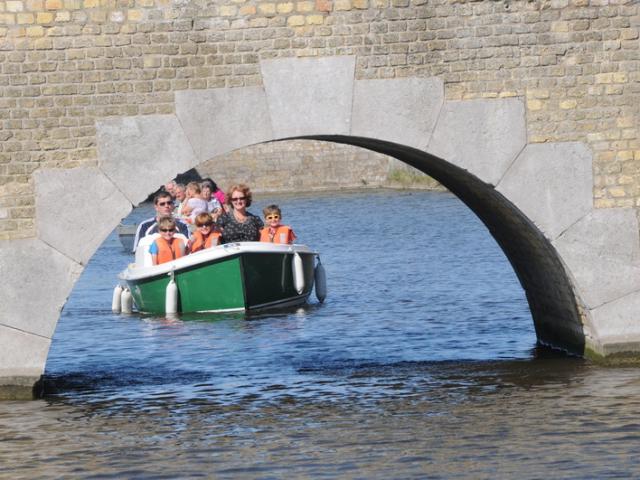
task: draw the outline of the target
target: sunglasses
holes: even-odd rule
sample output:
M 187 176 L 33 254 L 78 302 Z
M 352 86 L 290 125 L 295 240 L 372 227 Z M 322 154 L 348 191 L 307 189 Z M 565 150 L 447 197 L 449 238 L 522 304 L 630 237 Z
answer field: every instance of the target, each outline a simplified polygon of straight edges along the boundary
M 169 201 L 165 202 L 160 202 L 156 205 L 161 206 L 169 206 L 173 205 L 173 203 L 172 201 Z
M 233 202 L 242 201 L 246 200 L 246 197 L 244 196 L 242 197 L 232 197 L 231 200 Z
M 174 232 L 177 230 L 174 228 L 160 228 L 159 230 L 162 232 Z
M 210 228 L 212 225 L 212 223 L 207 223 L 205 224 L 197 225 L 198 228 Z
M 276 220 L 280 219 L 280 215 L 274 214 L 272 215 L 270 215 L 266 216 L 266 219 L 269 220 Z

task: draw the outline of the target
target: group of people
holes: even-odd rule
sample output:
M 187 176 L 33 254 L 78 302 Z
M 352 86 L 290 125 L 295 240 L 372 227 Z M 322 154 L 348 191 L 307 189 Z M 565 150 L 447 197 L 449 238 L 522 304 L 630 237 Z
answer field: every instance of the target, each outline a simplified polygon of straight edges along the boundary
M 139 223 L 134 241 L 134 252 L 142 237 L 153 234 L 160 234 L 150 245 L 149 250 L 154 265 L 164 263 L 201 250 L 225 243 L 249 241 L 258 241 L 285 244 L 292 244 L 297 237 L 291 228 L 281 223 L 282 215 L 280 208 L 276 205 L 269 205 L 263 209 L 264 221 L 247 210 L 252 204 L 252 194 L 248 186 L 243 184 L 232 185 L 225 196 L 210 179 L 200 183 L 191 182 L 185 186 L 171 182 L 165 185 L 163 190 L 154 195 L 155 216 Z

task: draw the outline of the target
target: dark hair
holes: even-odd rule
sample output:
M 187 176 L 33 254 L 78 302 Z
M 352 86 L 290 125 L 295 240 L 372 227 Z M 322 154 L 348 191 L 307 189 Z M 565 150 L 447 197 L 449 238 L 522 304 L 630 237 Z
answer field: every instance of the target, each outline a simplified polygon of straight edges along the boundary
M 207 178 L 203 179 L 203 182 L 207 182 L 211 184 L 211 188 L 212 192 L 216 192 L 219 189 L 215 181 L 214 181 L 210 178 Z
M 202 212 L 195 217 L 195 222 L 196 226 L 208 225 L 212 225 L 213 223 L 213 219 L 209 213 L 203 212 Z
M 154 205 L 157 205 L 160 199 L 165 198 L 171 198 L 173 201 L 173 198 L 171 194 L 166 191 L 161 191 L 157 193 L 156 193 L 154 197 Z

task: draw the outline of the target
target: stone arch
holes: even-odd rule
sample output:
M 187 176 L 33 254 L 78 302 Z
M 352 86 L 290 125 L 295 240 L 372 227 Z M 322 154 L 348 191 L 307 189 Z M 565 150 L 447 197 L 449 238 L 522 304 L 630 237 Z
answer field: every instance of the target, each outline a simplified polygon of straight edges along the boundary
M 0 241 L 0 275 L 18 280 L 8 285 L 8 301 L 0 307 L 5 324 L 0 327 L 0 376 L 3 384 L 29 386 L 41 375 L 60 310 L 87 261 L 117 223 L 167 179 L 217 155 L 257 143 L 294 138 L 317 139 L 351 144 L 388 154 L 426 172 L 444 184 L 478 214 L 508 256 L 526 292 L 540 341 L 573 351 L 601 355 L 637 350 L 640 334 L 640 245 L 637 219 L 632 209 L 593 209 L 592 153 L 581 143 L 528 144 L 524 100 L 517 97 L 446 102 L 443 82 L 437 78 L 411 78 L 380 80 L 355 80 L 355 57 L 269 59 L 260 63 L 264 86 L 175 92 L 175 114 L 105 119 L 97 122 L 99 161 L 96 167 L 35 172 L 37 239 Z M 25 305 L 20 296 L 24 284 L 42 293 Z M 56 205 L 60 203 L 76 207 L 62 212 Z M 71 192 L 67 185 L 83 185 Z

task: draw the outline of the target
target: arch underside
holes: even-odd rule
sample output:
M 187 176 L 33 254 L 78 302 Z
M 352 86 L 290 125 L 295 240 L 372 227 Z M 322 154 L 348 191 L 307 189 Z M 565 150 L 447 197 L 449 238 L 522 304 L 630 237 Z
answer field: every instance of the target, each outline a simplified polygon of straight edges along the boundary
M 533 318 L 538 341 L 542 344 L 563 349 L 580 355 L 584 353 L 585 339 L 580 310 L 573 288 L 556 250 L 533 223 L 491 185 L 484 183 L 468 172 L 431 154 L 405 146 L 366 138 L 335 136 L 312 136 L 303 138 L 348 144 L 372 150 L 398 159 L 436 179 L 460 199 L 480 218 L 504 252 L 511 264 L 526 294 Z
M 259 143 L 296 138 L 313 139 L 354 145 L 394 157 L 432 176 L 460 198 L 485 224 L 510 261 L 526 293 L 539 342 L 579 353 L 592 351 L 601 356 L 640 351 L 640 239 L 636 210 L 629 208 L 593 209 L 592 152 L 581 142 L 527 143 L 526 98 L 516 97 L 446 101 L 444 82 L 438 78 L 356 79 L 355 56 L 317 58 L 288 58 L 260 60 L 263 86 L 175 91 L 175 113 L 107 118 L 96 120 L 97 166 L 64 169 L 40 169 L 33 173 L 36 198 L 35 219 L 37 238 L 0 241 L 0 275 L 14 280 L 5 285 L 5 299 L 0 304 L 0 384 L 28 383 L 42 374 L 59 313 L 87 261 L 124 216 L 167 180 L 221 154 Z M 25 286 L 42 293 L 24 303 L 22 295 Z M 60 209 L 59 205 L 74 205 L 74 209 Z

